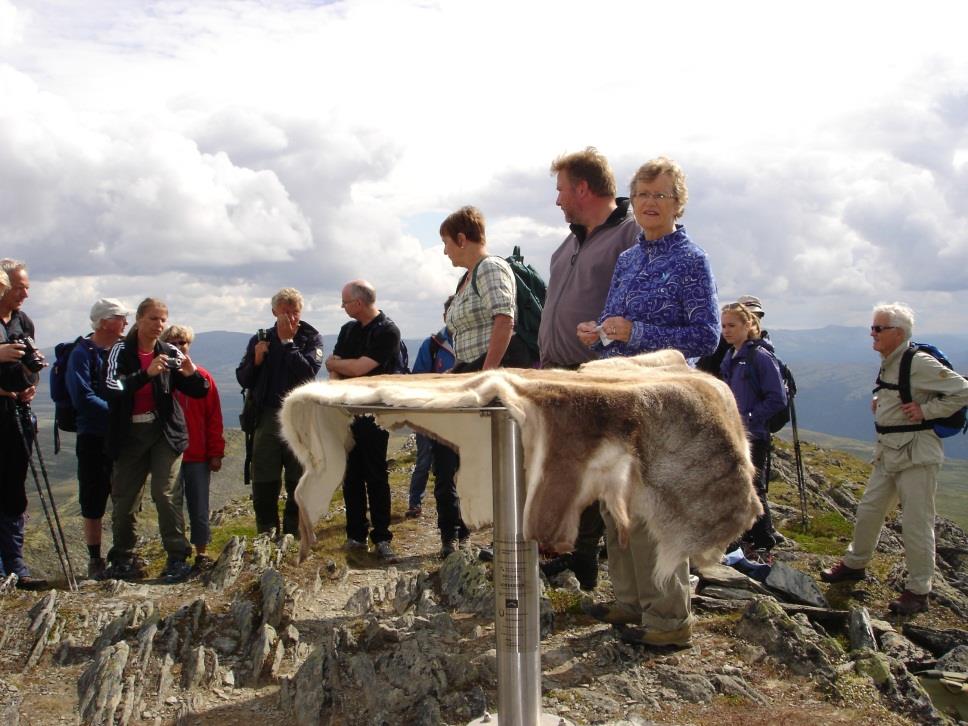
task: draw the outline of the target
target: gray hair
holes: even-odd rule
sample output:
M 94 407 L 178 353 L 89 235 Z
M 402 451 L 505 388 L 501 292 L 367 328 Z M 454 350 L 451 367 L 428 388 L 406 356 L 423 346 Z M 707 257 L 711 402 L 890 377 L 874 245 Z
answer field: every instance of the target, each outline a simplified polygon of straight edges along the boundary
M 375 289 L 371 284 L 364 280 L 356 280 L 347 284 L 352 298 L 361 301 L 365 306 L 373 305 L 376 301 L 376 293 Z
M 300 292 L 294 288 L 281 288 L 271 299 L 271 307 L 274 311 L 279 303 L 291 305 L 301 311 L 303 307 L 304 300 Z
M 11 287 L 8 275 L 1 267 L 0 270 L 0 294 L 5 294 L 6 290 Z
M 0 259 L 0 269 L 9 276 L 13 273 L 27 269 L 26 265 L 24 262 L 8 258 Z
M 911 337 L 913 334 L 913 330 L 915 319 L 914 313 L 910 306 L 901 302 L 895 302 L 893 303 L 881 303 L 874 306 L 873 311 L 873 315 L 882 314 L 888 316 L 891 324 L 903 330 L 905 337 Z

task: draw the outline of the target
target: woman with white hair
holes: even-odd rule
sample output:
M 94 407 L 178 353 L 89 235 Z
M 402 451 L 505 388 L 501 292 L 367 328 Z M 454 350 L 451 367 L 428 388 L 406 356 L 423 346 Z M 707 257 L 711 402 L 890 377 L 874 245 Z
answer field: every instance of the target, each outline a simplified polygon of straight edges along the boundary
M 180 476 L 189 516 L 190 540 L 195 549 L 194 569 L 198 572 L 210 569 L 213 563 L 207 554 L 207 545 L 210 540 L 209 513 L 209 498 L 211 473 L 220 471 L 225 448 L 220 398 L 216 384 L 208 370 L 196 365 L 197 371 L 209 384 L 207 395 L 202 398 L 192 398 L 179 391 L 174 393 L 185 414 L 189 440 L 188 446 L 183 455 Z M 161 340 L 175 346 L 187 357 L 194 338 L 194 331 L 190 326 L 172 325 L 161 335 Z

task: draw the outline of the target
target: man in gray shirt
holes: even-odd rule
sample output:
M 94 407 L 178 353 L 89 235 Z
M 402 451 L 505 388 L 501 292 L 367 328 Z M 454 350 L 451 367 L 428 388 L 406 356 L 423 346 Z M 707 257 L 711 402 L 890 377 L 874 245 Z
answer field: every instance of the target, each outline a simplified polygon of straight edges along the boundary
M 631 212 L 628 197 L 616 197 L 616 181 L 607 159 L 593 147 L 561 156 L 551 164 L 551 173 L 556 175 L 557 203 L 572 231 L 552 256 L 548 289 L 539 332 L 540 367 L 574 369 L 596 355 L 576 337 L 577 324 L 586 320 L 597 319 L 603 309 L 617 258 L 622 252 L 634 245 L 640 229 Z M 597 586 L 599 545 L 604 526 L 597 501 L 583 512 L 574 553 L 560 556 L 541 566 L 549 576 L 569 568 L 575 573 L 583 589 L 590 590 Z

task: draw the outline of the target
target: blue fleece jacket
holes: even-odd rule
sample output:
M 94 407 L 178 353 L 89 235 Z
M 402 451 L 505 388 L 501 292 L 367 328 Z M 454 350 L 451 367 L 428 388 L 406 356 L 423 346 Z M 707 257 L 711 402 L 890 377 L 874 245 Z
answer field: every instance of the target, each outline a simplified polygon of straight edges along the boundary
M 716 348 L 721 333 L 715 282 L 705 252 L 691 241 L 682 225 L 678 225 L 675 232 L 657 240 L 647 241 L 641 233 L 636 244 L 621 254 L 618 259 L 600 322 L 609 317 L 620 316 L 633 322 L 632 332 L 628 342 L 617 341 L 604 348 L 595 346 L 603 357 L 628 356 L 669 348 L 679 350 L 688 359 L 712 353 Z
M 780 370 L 776 358 L 772 355 L 773 347 L 768 340 L 746 341 L 738 353 L 733 347 L 727 353 L 721 365 L 721 377 L 730 387 L 736 400 L 738 409 L 751 438 L 765 440 L 771 436 L 766 423 L 771 417 L 787 406 L 787 397 Z M 755 367 L 755 372 L 751 374 L 750 367 Z

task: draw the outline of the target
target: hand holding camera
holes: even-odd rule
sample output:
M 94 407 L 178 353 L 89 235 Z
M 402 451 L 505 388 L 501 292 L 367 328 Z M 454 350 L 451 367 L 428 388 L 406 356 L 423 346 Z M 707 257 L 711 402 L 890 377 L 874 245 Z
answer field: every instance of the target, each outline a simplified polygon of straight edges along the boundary
M 8 350 L 4 352 L 4 356 L 12 356 L 9 360 L 2 359 L 5 362 L 9 362 L 17 359 L 26 369 L 32 373 L 37 373 L 44 368 L 47 364 L 42 353 L 37 349 L 33 339 L 29 336 L 18 334 L 12 334 L 8 339 L 11 346 L 2 346 L 2 348 L 12 348 L 20 353 L 20 356 L 13 356 L 13 350 Z

